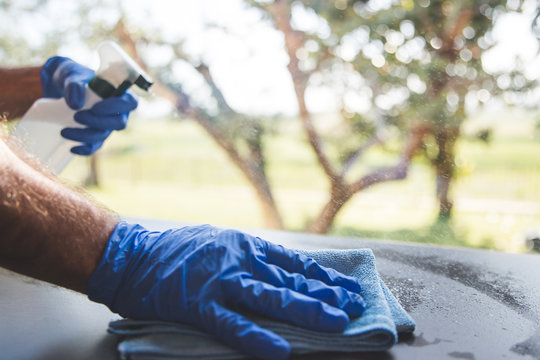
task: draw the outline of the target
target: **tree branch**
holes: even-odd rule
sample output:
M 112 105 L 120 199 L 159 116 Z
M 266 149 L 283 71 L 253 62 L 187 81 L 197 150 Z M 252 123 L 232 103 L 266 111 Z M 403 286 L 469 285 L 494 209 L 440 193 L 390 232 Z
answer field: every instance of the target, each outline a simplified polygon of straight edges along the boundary
M 229 105 L 224 96 L 222 92 L 217 86 L 210 71 L 209 67 L 206 64 L 202 63 L 194 68 L 202 75 L 206 82 L 210 86 L 212 93 L 213 97 L 215 98 L 218 103 L 218 106 L 221 111 L 228 113 L 236 113 Z
M 285 46 L 289 57 L 288 69 L 292 79 L 299 108 L 299 114 L 304 128 L 307 134 L 310 145 L 314 151 L 317 159 L 330 181 L 334 181 L 338 176 L 322 148 L 322 141 L 314 126 L 312 119 L 305 102 L 305 94 L 308 76 L 300 70 L 298 59 L 295 52 L 304 45 L 305 39 L 302 33 L 293 29 L 290 23 L 290 15 L 288 2 L 284 0 L 276 0 L 268 6 L 268 11 L 274 20 L 277 29 L 283 33 L 285 42 Z
M 353 194 L 363 190 L 377 183 L 403 179 L 407 176 L 409 165 L 417 149 L 422 145 L 424 136 L 428 133 L 429 127 L 423 124 L 416 124 L 410 131 L 405 145 L 399 160 L 397 164 L 391 167 L 384 168 L 377 170 L 372 173 L 365 176 L 350 185 L 350 190 Z
M 169 101 L 183 114 L 197 122 L 225 152 L 233 163 L 238 167 L 253 187 L 261 203 L 267 226 L 279 229 L 283 228 L 282 221 L 274 200 L 269 184 L 260 162 L 254 162 L 244 159 L 235 147 L 233 142 L 221 134 L 220 130 L 213 121 L 191 104 L 189 95 L 180 89 L 172 89 L 168 86 L 156 80 L 152 89 L 155 94 Z M 132 37 L 121 19 L 117 25 L 114 32 L 124 47 L 132 55 L 146 72 L 152 75 L 148 68 L 138 53 L 136 43 Z M 206 82 L 210 80 L 215 87 L 215 85 L 209 71 L 204 69 L 204 67 L 199 67 L 198 71 L 203 73 L 207 71 Z
M 445 30 L 441 37 L 443 46 L 436 52 L 446 57 L 452 61 L 457 57 L 457 51 L 454 47 L 454 40 L 463 30 L 470 22 L 474 13 L 473 9 L 467 8 L 461 11 L 457 18 L 455 22 Z
M 357 149 L 348 156 L 341 170 L 340 175 L 341 177 L 345 177 L 346 174 L 354 164 L 356 162 L 357 162 L 366 151 L 375 145 L 381 143 L 381 139 L 376 135 L 370 139 Z

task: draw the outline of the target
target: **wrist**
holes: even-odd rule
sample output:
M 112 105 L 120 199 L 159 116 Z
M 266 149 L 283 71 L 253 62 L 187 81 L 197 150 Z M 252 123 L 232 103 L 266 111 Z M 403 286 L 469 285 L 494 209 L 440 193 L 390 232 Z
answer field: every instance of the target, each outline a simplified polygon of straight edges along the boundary
M 14 271 L 84 293 L 85 286 L 102 255 L 109 237 L 118 222 L 117 218 L 79 193 L 65 187 L 48 174 L 42 172 L 20 158 L 2 141 L 0 145 L 0 169 L 3 176 L 0 186 L 0 220 L 2 231 L 0 238 L 0 265 Z
M 34 102 L 43 96 L 40 72 L 42 67 L 37 66 L 35 67 L 27 67 L 10 69 L 0 68 L 0 119 L 4 113 L 9 120 L 13 120 L 23 115 Z
M 119 312 L 114 303 L 117 291 L 121 288 L 123 279 L 130 268 L 132 263 L 136 263 L 136 259 L 138 252 L 144 241 L 144 234 L 148 232 L 145 228 L 139 225 L 133 225 L 122 221 L 117 224 L 109 238 L 102 256 L 87 283 L 86 288 L 86 292 L 90 300 L 101 303 L 107 306 L 114 312 Z

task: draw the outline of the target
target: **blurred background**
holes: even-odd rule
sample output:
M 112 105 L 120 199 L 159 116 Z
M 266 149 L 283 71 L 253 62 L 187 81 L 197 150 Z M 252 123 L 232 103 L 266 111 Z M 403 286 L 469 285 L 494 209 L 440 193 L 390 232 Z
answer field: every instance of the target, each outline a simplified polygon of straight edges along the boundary
M 540 251 L 540 75 L 538 3 L 534 0 L 444 0 L 314 0 L 310 1 L 258 0 L 143 1 L 91 0 L 72 2 L 57 0 L 0 0 L 0 62 L 2 66 L 42 65 L 49 56 L 64 55 L 95 69 L 99 63 L 95 49 L 102 40 L 115 40 L 158 81 L 150 94 L 139 94 L 140 106 L 132 115 L 127 130 L 114 133 L 92 159 L 76 158 L 61 175 L 67 181 L 84 187 L 98 201 L 122 215 L 247 228 L 260 227 L 437 244 L 479 247 L 513 252 Z

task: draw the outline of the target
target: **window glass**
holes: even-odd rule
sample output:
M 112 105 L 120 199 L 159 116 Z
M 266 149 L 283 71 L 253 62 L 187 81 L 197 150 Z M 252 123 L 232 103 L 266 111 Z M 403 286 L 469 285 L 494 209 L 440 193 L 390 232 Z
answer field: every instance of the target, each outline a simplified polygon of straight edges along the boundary
M 485 1 L 391 0 L 273 1 L 267 0 L 141 1 L 92 0 L 81 2 L 27 1 L 0 1 L 1 66 L 40 65 L 49 57 L 59 53 L 96 69 L 100 62 L 95 49 L 102 40 L 113 40 L 123 47 L 158 81 L 149 95 L 137 92 L 140 103 L 126 130 L 114 133 L 94 158 L 76 158 L 61 175 L 64 179 L 84 186 L 97 200 L 125 216 L 146 217 L 247 228 L 261 227 L 448 245 L 480 247 L 515 252 L 540 250 L 540 118 L 538 114 L 540 63 L 537 1 L 531 0 Z

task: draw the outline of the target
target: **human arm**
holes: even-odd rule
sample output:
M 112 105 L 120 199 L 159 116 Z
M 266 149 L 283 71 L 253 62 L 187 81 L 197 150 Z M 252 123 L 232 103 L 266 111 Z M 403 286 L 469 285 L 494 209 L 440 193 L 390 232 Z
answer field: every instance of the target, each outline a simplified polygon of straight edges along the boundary
M 33 167 L 16 155 L 14 151 L 0 139 L 0 229 L 0 265 L 23 274 L 66 287 L 84 293 L 88 278 L 97 265 L 109 237 L 118 221 L 116 216 L 96 205 L 86 197 L 75 191 L 71 191 L 48 174 Z
M 139 225 L 122 222 L 78 193 L 71 191 L 47 175 L 32 168 L 15 155 L 6 144 L 0 141 L 0 228 L 3 235 L 0 239 L 0 265 L 24 274 L 88 294 L 91 299 L 105 304 L 113 311 L 128 317 L 189 323 L 206 331 L 230 346 L 252 355 L 270 359 L 285 359 L 290 351 L 289 344 L 282 338 L 250 321 L 238 312 L 243 309 L 310 329 L 322 331 L 342 331 L 351 317 L 360 316 L 364 307 L 358 282 L 333 270 L 321 267 L 314 261 L 296 252 L 234 230 L 222 230 L 207 226 L 187 227 L 160 232 L 152 232 Z
M 0 115 L 4 113 L 10 121 L 11 120 L 21 117 L 35 101 L 43 96 L 41 81 L 41 66 L 39 67 L 5 68 L 0 68 Z
M 113 130 L 121 130 L 126 127 L 129 113 L 137 107 L 138 103 L 132 94 L 128 92 L 121 95 L 101 100 L 90 108 L 82 109 L 85 103 L 85 89 L 88 83 L 94 76 L 94 71 L 68 58 L 55 56 L 51 58 L 41 67 L 6 69 L 0 69 L 0 114 L 5 111 L 9 119 L 14 119 L 23 115 L 37 98 L 64 98 L 67 105 L 74 110 L 78 110 L 74 116 L 74 120 L 82 126 L 62 129 L 61 133 L 64 138 L 81 143 L 72 148 L 72 152 L 81 155 L 90 155 L 100 148 L 105 140 Z

